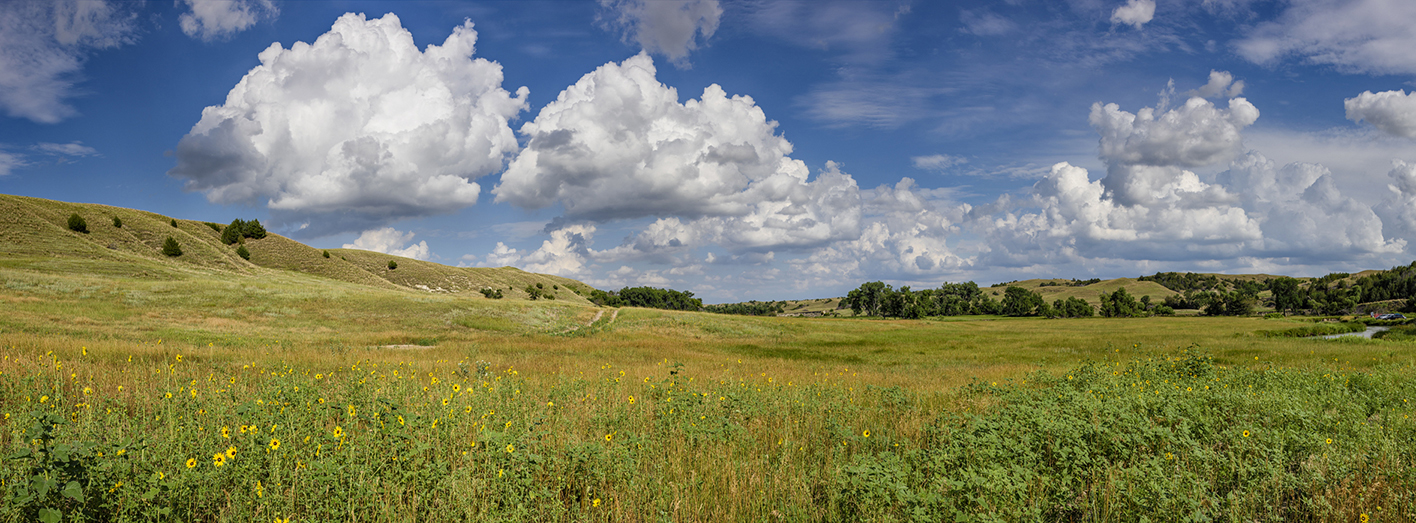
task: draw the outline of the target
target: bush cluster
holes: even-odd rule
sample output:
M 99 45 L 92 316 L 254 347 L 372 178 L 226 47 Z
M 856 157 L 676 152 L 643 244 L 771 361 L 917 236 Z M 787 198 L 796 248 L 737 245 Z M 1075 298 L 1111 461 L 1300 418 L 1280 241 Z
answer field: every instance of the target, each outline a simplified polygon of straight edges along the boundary
M 486 298 L 493 299 L 503 299 L 503 294 L 500 289 L 483 288 L 479 290 Z
M 261 239 L 267 236 L 267 232 L 259 222 L 258 220 L 245 221 L 240 219 L 235 219 L 221 231 L 221 238 L 222 242 L 228 245 L 236 244 L 246 238 L 255 239 Z
M 174 238 L 170 236 L 166 238 L 161 251 L 164 255 L 171 257 L 180 257 L 183 253 L 178 242 Z

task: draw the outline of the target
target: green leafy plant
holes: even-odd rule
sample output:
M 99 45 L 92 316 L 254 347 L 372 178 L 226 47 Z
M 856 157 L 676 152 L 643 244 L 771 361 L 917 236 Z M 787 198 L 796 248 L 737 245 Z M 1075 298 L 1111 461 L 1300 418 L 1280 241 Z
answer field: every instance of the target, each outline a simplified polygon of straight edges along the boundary
M 246 246 L 242 245 L 237 248 L 236 253 L 242 258 L 246 260 L 250 260 L 250 253 Z
M 170 225 L 175 228 L 179 227 L 176 221 L 175 218 L 170 220 Z
M 71 230 L 85 234 L 89 233 L 86 222 L 78 213 L 73 213 L 68 219 L 67 227 Z
M 398 263 L 394 260 L 389 260 L 387 266 L 388 270 L 393 270 L 397 269 L 398 265 Z
M 183 253 L 178 243 L 174 238 L 169 236 L 165 241 L 162 248 L 162 253 L 167 256 L 172 257 L 177 257 L 182 255 Z
M 115 216 L 112 219 L 113 226 L 116 228 L 121 228 L 122 226 L 122 221 L 119 217 Z
M 322 257 L 327 259 L 331 257 L 331 256 L 328 250 L 324 250 L 322 254 Z

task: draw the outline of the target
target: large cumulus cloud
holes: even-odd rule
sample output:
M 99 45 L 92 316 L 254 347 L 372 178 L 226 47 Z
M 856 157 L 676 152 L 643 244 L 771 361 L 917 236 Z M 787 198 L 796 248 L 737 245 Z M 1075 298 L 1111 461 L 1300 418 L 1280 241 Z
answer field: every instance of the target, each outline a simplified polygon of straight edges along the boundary
M 1396 136 L 1416 139 L 1416 90 L 1409 94 L 1402 90 L 1374 93 L 1368 90 L 1355 97 L 1343 101 L 1346 112 L 1346 118 L 1355 122 L 1366 121 L 1385 133 Z
M 302 234 L 318 235 L 361 230 L 401 218 L 451 212 L 476 202 L 481 188 L 473 179 L 499 170 L 519 146 L 507 122 L 525 108 L 526 88 L 519 89 L 515 97 L 502 88 L 501 65 L 473 56 L 477 35 L 469 20 L 456 27 L 441 45 L 430 45 L 421 52 L 395 14 L 368 21 L 362 14 L 346 14 L 311 45 L 300 41 L 286 49 L 276 42 L 260 54 L 261 62 L 232 89 L 222 105 L 207 107 L 193 129 L 177 144 L 177 165 L 168 174 L 186 180 L 186 189 L 204 192 L 211 202 L 252 204 L 264 201 L 279 225 L 309 224 Z
M 858 190 L 852 177 L 829 168 L 812 180 L 805 164 L 788 156 L 793 148 L 749 96 L 728 96 L 717 84 L 707 87 L 700 98 L 679 103 L 677 91 L 658 82 L 652 58 L 642 53 L 623 62 L 604 65 L 566 89 L 519 131 L 528 138 L 527 146 L 508 167 L 494 191 L 497 201 L 538 209 L 558 203 L 565 209 L 564 220 L 599 222 L 647 217 L 684 219 L 701 237 L 737 250 L 807 247 L 854 235 L 859 227 Z
M 1383 234 L 1383 222 L 1370 207 L 1342 194 L 1338 177 L 1321 165 L 1298 162 L 1280 167 L 1257 151 L 1245 150 L 1241 130 L 1257 121 L 1259 110 L 1243 98 L 1229 98 L 1226 109 L 1203 97 L 1239 93 L 1229 73 L 1212 73 L 1210 83 L 1196 91 L 1179 107 L 1168 108 L 1165 98 L 1158 106 L 1129 113 L 1115 104 L 1095 104 L 1089 119 L 1099 135 L 1100 157 L 1107 166 L 1106 176 L 1092 181 L 1087 170 L 1064 162 L 1055 165 L 1024 201 L 1002 206 L 1003 212 L 980 216 L 974 226 L 992 241 L 979 256 L 990 263 L 1011 266 L 1028 266 L 1102 259 L 1148 261 L 1198 262 L 1244 258 L 1299 258 L 1307 260 L 1351 260 L 1370 255 L 1400 252 L 1406 242 Z M 1228 165 L 1227 169 L 1207 181 L 1190 169 Z

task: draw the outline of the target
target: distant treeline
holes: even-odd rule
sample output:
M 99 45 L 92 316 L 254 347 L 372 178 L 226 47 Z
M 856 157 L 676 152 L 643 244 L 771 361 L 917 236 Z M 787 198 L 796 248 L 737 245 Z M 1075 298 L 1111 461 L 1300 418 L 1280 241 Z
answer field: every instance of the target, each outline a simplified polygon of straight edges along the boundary
M 1158 273 L 1152 276 L 1143 276 L 1138 280 L 1155 282 L 1181 294 L 1168 297 L 1162 303 L 1175 309 L 1201 309 L 1209 315 L 1248 315 L 1260 304 L 1285 312 L 1325 314 L 1329 315 L 1356 312 L 1358 304 L 1405 299 L 1400 310 L 1416 312 L 1416 261 L 1407 266 L 1400 266 L 1350 281 L 1351 274 L 1339 272 L 1306 281 L 1288 277 L 1279 277 L 1262 280 L 1244 280 L 1222 279 L 1215 276 L 1190 273 Z M 1259 299 L 1261 291 L 1269 291 L 1269 296 Z
M 624 306 L 654 308 L 673 310 L 697 311 L 703 308 L 701 299 L 693 298 L 693 293 L 688 291 L 680 291 L 643 286 L 644 287 L 625 287 L 618 291 L 604 291 L 596 289 L 591 291 L 589 298 L 591 302 L 601 306 L 607 306 L 620 307 Z
M 869 282 L 850 292 L 841 303 L 841 307 L 850 309 L 858 315 L 914 319 L 935 316 L 982 315 L 1041 316 L 1052 318 L 1072 318 L 1096 316 L 1117 317 L 1148 316 L 1154 314 L 1174 314 L 1171 308 L 1152 303 L 1148 295 L 1138 300 L 1122 288 L 1113 293 L 1100 293 L 1102 306 L 1100 311 L 1082 298 L 1072 297 L 1046 302 L 1039 293 L 1017 286 L 1007 285 L 1001 301 L 995 300 L 973 282 L 959 283 L 945 283 L 938 289 L 913 290 L 906 285 L 897 290 L 882 282 Z
M 731 314 L 755 316 L 774 316 L 784 312 L 785 308 L 785 302 L 770 301 L 764 302 L 754 300 L 748 302 L 712 305 L 708 305 L 703 308 L 707 312 L 725 314 Z

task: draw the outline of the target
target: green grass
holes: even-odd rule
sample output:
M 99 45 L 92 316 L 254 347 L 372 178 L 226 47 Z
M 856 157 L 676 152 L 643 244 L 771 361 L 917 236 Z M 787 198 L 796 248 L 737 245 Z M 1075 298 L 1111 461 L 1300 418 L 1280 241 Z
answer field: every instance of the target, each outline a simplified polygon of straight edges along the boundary
M 0 196 L 0 453 L 0 521 L 32 521 L 60 510 L 65 520 L 162 521 L 611 521 L 1057 521 L 1219 520 L 1408 521 L 1416 518 L 1416 474 L 1410 401 L 1416 389 L 1416 342 L 1405 328 L 1377 340 L 1266 337 L 1282 321 L 1221 317 L 1047 320 L 1038 318 L 961 317 L 920 320 L 749 317 L 641 309 L 600 309 L 564 290 L 553 300 L 485 299 L 475 286 L 579 285 L 572 281 L 505 269 L 460 269 L 404 259 L 390 272 L 385 254 L 335 249 L 330 256 L 279 236 L 248 242 L 253 261 L 240 260 L 203 222 L 178 221 L 185 256 L 169 260 L 144 242 L 145 235 L 173 234 L 166 217 L 127 210 Z M 92 231 L 84 237 L 63 227 L 70 212 L 85 212 Z M 121 216 L 122 231 L 103 231 L 112 221 L 98 210 Z

